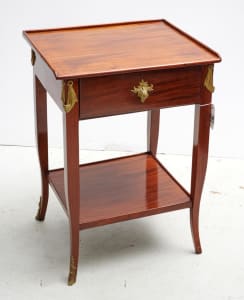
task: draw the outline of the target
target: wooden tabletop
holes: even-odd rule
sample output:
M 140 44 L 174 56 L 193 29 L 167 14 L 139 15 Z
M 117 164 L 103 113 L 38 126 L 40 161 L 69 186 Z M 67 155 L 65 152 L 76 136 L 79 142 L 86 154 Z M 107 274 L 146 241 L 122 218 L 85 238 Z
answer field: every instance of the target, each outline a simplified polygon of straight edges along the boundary
M 157 20 L 153 21 L 146 21 L 126 23 L 68 28 L 27 31 L 24 31 L 24 35 L 34 49 L 38 52 L 54 73 L 57 79 L 63 79 L 96 76 L 145 70 L 173 68 L 184 66 L 200 65 L 218 62 L 221 60 L 220 56 L 215 52 L 164 20 Z

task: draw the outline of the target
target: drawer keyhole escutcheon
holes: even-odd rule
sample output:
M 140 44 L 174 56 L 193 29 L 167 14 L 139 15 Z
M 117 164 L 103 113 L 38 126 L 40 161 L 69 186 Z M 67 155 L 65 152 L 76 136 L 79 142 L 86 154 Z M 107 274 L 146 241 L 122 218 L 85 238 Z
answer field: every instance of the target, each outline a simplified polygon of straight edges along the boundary
M 133 88 L 131 91 L 139 97 L 141 102 L 144 103 L 145 101 L 149 96 L 149 92 L 153 91 L 153 84 L 149 84 L 149 83 L 143 80 L 141 80 L 138 86 Z

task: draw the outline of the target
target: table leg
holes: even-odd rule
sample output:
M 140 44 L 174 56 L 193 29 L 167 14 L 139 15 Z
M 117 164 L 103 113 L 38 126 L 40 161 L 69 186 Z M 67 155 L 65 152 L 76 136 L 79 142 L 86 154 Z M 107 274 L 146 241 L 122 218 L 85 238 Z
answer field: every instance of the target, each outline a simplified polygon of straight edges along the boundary
M 204 183 L 207 165 L 208 155 L 209 139 L 209 135 L 211 112 L 211 103 L 206 105 L 196 105 L 195 108 L 194 138 L 193 149 L 191 185 L 191 196 L 193 205 L 190 211 L 190 218 L 192 234 L 194 244 L 195 248 L 195 252 L 199 254 L 202 252 L 199 234 L 199 216 L 200 200 Z
M 48 139 L 47 116 L 47 110 L 46 91 L 39 80 L 35 75 L 34 77 L 34 100 L 35 114 L 36 134 L 37 146 L 40 166 L 41 176 L 41 182 L 42 190 L 39 204 L 39 208 L 36 216 L 36 220 L 43 221 L 45 217 L 48 201 L 49 192 L 48 177 Z
M 78 104 L 75 104 L 71 111 L 67 113 L 63 113 L 64 142 L 64 181 L 66 201 L 66 205 L 68 209 L 69 220 L 70 226 L 70 269 L 68 279 L 68 285 L 74 284 L 76 280 L 79 252 L 79 228 L 80 206 L 80 192 L 79 169 L 79 108 Z
M 155 109 L 148 111 L 147 126 L 147 151 L 151 152 L 151 154 L 155 156 L 157 152 L 158 140 L 159 132 L 160 114 L 160 109 Z

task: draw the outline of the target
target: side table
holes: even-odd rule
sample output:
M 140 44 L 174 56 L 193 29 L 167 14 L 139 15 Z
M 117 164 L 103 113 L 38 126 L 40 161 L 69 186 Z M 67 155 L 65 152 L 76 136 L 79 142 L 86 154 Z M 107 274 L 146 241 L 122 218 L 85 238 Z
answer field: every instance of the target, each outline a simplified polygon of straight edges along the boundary
M 79 250 L 79 230 L 185 208 L 189 208 L 191 229 L 196 253 L 202 253 L 199 235 L 199 205 L 207 166 L 210 125 L 214 118 L 211 100 L 213 89 L 213 64 L 222 60 L 218 54 L 171 24 L 164 20 L 155 20 L 112 24 L 55 29 L 24 31 L 24 36 L 31 46 L 34 80 L 36 128 L 37 144 L 41 171 L 42 187 L 39 209 L 36 218 L 39 222 L 45 219 L 50 183 L 69 219 L 70 229 L 70 267 L 68 284 L 72 285 L 76 280 Z M 147 152 L 120 158 L 87 164 L 79 165 L 79 137 L 78 124 L 80 120 L 137 112 L 148 111 Z M 190 192 L 186 191 L 156 158 L 159 128 L 160 108 L 182 106 L 195 104 L 194 137 L 193 142 L 191 188 Z M 52 97 L 63 114 L 64 154 L 64 169 L 50 170 L 48 166 L 48 138 L 46 92 Z

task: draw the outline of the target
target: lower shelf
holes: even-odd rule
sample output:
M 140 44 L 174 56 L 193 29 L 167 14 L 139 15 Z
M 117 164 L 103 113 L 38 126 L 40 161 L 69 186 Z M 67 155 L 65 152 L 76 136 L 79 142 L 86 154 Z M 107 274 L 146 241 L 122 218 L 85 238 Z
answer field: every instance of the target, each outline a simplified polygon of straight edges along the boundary
M 174 210 L 191 207 L 191 203 L 190 196 L 163 167 L 153 156 L 147 153 L 105 161 L 83 165 L 80 166 L 80 229 L 108 224 L 112 223 L 151 215 Z M 50 171 L 49 176 L 49 181 L 51 185 L 56 192 L 64 208 L 66 209 L 64 185 L 64 173 L 63 169 Z

